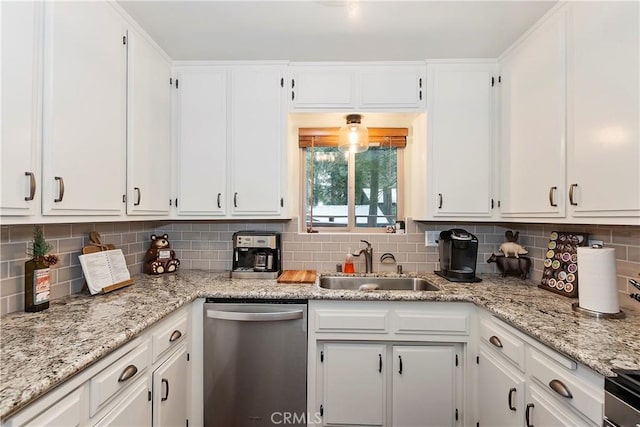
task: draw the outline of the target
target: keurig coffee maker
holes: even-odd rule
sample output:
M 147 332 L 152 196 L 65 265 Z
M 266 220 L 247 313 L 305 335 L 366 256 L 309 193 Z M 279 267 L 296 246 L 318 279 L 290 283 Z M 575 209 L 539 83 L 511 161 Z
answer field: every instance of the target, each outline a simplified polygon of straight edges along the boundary
M 273 279 L 277 278 L 281 271 L 281 252 L 280 233 L 264 231 L 239 231 L 233 234 L 233 258 L 231 278 L 250 278 Z
M 478 245 L 477 237 L 463 229 L 451 229 L 441 232 L 438 240 L 440 263 L 440 271 L 434 272 L 452 282 L 481 282 L 480 278 L 476 277 L 476 268 Z

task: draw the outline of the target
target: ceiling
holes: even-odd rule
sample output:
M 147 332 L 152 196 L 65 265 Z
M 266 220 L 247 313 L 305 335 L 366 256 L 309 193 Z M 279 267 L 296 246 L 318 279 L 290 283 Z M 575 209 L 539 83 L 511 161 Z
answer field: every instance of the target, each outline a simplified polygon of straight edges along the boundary
M 553 6 L 557 1 L 426 1 L 324 0 L 258 1 L 120 0 L 120 4 L 174 60 L 257 60 L 336 61 L 417 60 L 444 58 L 493 58 L 498 56 Z

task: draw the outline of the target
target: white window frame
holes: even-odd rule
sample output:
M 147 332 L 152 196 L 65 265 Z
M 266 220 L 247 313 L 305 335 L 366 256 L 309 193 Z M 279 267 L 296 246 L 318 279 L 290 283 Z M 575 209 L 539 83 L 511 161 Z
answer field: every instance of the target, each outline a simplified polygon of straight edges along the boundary
M 383 234 L 387 232 L 386 228 L 380 227 L 357 227 L 355 221 L 355 153 L 349 153 L 348 164 L 348 177 L 347 188 L 348 194 L 347 225 L 343 227 L 338 226 L 334 227 L 313 227 L 313 231 L 325 234 L 330 233 L 353 233 L 370 234 L 379 233 Z M 306 157 L 307 150 L 312 150 L 308 148 L 299 148 L 300 174 L 300 206 L 299 225 L 301 234 L 307 232 L 306 213 L 306 205 L 308 198 L 306 183 L 307 172 Z M 405 190 L 404 179 L 404 163 L 405 147 L 396 147 L 397 153 L 397 178 L 396 201 L 396 221 L 404 219 L 404 194 Z

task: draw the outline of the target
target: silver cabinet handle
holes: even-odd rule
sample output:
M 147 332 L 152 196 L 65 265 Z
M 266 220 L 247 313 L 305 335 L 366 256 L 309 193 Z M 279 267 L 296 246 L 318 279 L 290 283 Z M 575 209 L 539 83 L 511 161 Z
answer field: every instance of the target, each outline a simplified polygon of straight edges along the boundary
M 531 410 L 536 406 L 532 403 L 528 403 L 526 407 L 525 416 L 526 427 L 534 427 L 530 422 Z
M 217 206 L 220 210 L 221 206 L 221 193 L 218 193 L 217 196 Z
M 134 190 L 137 194 L 137 198 L 135 203 L 134 201 L 134 206 L 139 206 L 141 201 L 141 192 L 139 187 L 134 187 Z
M 439 201 L 438 209 L 441 209 L 443 205 L 443 197 L 442 193 L 438 193 Z
M 25 172 L 25 176 L 28 176 L 29 178 L 30 189 L 28 197 L 25 197 L 25 201 L 31 201 L 34 199 L 36 190 L 36 185 L 35 174 L 32 172 Z
M 162 378 L 161 382 L 165 387 L 165 396 L 161 398 L 161 401 L 165 401 L 168 400 L 169 394 L 169 383 L 167 379 L 163 378 Z
M 57 202 L 62 202 L 64 195 L 65 188 L 64 185 L 64 181 L 62 177 L 57 177 L 57 175 L 54 179 L 59 182 L 59 194 L 57 199 L 54 199 L 54 202 L 59 203 Z
M 118 382 L 124 382 L 128 380 L 134 376 L 138 371 L 137 367 L 134 365 L 129 365 L 123 370 L 118 379 Z
M 549 387 L 558 394 L 566 398 L 571 399 L 573 398 L 572 394 L 566 385 L 561 381 L 557 379 L 554 379 L 549 382 Z
M 175 330 L 171 335 L 169 341 L 169 342 L 173 342 L 179 339 L 182 335 L 181 331 L 177 330 Z
M 489 342 L 493 345 L 499 348 L 503 348 L 503 346 L 500 339 L 496 336 L 494 335 L 489 338 Z
M 233 197 L 234 203 L 234 207 L 238 208 L 236 207 L 238 207 L 237 204 L 237 197 L 238 193 L 236 191 L 234 194 L 234 199 Z
M 513 405 L 512 400 L 513 393 L 514 393 L 518 390 L 515 388 L 510 388 L 508 395 L 508 408 L 512 411 L 516 411 L 516 409 Z
M 558 190 L 557 189 L 557 186 L 551 186 L 549 190 L 549 200 L 550 206 L 555 207 L 557 207 L 557 203 L 554 202 L 554 191 Z
M 577 206 L 579 204 L 576 202 L 574 202 L 574 191 L 578 186 L 578 184 L 571 184 L 569 192 L 569 200 L 571 205 L 573 206 Z
M 261 313 L 241 312 L 237 312 L 214 310 L 207 310 L 207 317 L 215 319 L 238 321 L 273 321 L 294 320 L 303 318 L 303 310 L 297 310 L 282 312 Z

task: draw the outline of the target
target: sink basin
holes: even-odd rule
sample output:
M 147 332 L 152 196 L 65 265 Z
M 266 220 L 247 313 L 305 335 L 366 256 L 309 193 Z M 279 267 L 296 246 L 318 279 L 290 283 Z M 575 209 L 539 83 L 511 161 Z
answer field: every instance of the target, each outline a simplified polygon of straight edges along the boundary
M 439 288 L 423 279 L 419 278 L 393 277 L 356 277 L 334 276 L 324 276 L 320 278 L 319 287 L 327 289 L 340 289 L 368 291 L 381 290 L 404 290 L 427 291 L 439 291 Z

